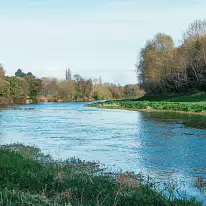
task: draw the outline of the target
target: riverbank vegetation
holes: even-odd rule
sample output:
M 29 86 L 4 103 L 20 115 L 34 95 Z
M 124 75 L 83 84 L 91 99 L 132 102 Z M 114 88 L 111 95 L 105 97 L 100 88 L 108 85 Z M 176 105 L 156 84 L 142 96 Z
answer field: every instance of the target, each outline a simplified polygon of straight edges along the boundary
M 44 206 L 54 205 L 59 206 L 68 205 L 79 206 L 77 205 L 93 206 L 114 205 L 118 206 L 123 205 L 125 206 L 140 205 L 148 206 L 153 205 L 165 206 L 170 205 L 189 205 L 193 206 L 202 204 L 194 199 L 187 198 L 182 198 L 178 199 L 173 196 L 174 192 L 171 187 L 167 192 L 170 194 L 167 198 L 162 192 L 156 190 L 157 187 L 150 181 L 149 177 L 145 178 L 141 175 L 136 175 L 132 173 L 116 174 L 107 174 L 105 170 L 102 169 L 100 163 L 80 161 L 74 158 L 64 161 L 55 161 L 49 156 L 43 155 L 39 149 L 34 147 L 27 147 L 23 145 L 9 145 L 0 147 L 0 205 L 8 206 L 17 205 L 29 205 Z
M 197 113 L 201 114 L 206 115 L 206 103 L 199 103 L 179 102 L 170 102 L 162 101 L 158 102 L 154 101 L 109 101 L 105 102 L 92 104 L 87 105 L 90 107 L 94 107 L 110 109 L 120 109 L 137 110 L 142 111 L 140 110 L 149 111 L 169 111 L 180 112 L 193 113 Z
M 136 100 L 130 101 L 123 100 L 121 101 L 108 101 L 87 105 L 90 107 L 95 107 L 111 109 L 126 109 L 133 110 L 154 111 L 170 111 L 179 112 L 192 113 L 196 113 L 206 115 L 206 93 L 204 92 L 203 92 L 191 95 L 175 96 L 174 97 L 168 96 L 144 96 Z
M 88 79 L 84 78 L 77 74 L 72 77 L 70 70 L 66 70 L 66 80 L 59 80 L 55 78 L 49 78 L 45 77 L 41 78 L 38 78 L 31 73 L 32 72 L 25 73 L 19 68 L 13 77 L 5 76 L 5 71 L 3 66 L 1 64 L 0 69 L 0 104 L 20 104 L 29 103 L 51 101 L 49 102 L 66 101 L 87 101 L 107 99 L 122 99 L 127 98 L 134 99 L 143 95 L 143 91 L 140 89 L 139 85 L 127 85 L 123 86 L 114 84 L 106 83 L 102 83 L 101 78 L 97 79 Z

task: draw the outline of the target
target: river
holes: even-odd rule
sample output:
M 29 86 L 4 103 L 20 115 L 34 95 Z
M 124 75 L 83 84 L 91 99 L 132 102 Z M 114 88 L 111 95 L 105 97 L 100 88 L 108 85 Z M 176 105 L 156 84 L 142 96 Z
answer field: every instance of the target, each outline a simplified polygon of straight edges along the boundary
M 163 112 L 150 112 L 150 113 L 121 110 L 109 110 L 85 107 L 85 103 L 43 103 L 29 105 L 4 107 L 0 108 L 0 144 L 21 143 L 38 146 L 43 152 L 48 153 L 57 159 L 65 159 L 71 157 L 77 157 L 81 159 L 99 161 L 113 170 L 133 171 L 137 173 L 141 172 L 154 178 L 154 181 L 166 182 L 170 181 L 177 182 L 182 191 L 187 190 L 189 194 L 203 200 L 206 195 L 194 186 L 194 182 L 199 175 L 206 181 L 206 116 L 191 115 Z

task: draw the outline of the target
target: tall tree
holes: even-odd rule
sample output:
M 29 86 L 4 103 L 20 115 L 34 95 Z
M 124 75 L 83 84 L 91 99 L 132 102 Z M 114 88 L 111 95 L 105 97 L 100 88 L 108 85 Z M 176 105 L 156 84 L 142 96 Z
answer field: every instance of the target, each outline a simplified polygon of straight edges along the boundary
M 65 73 L 66 77 L 66 80 L 72 80 L 72 76 L 70 68 L 68 69 L 66 69 L 66 75 Z
M 158 34 L 152 39 L 148 41 L 145 46 L 140 52 L 139 61 L 137 68 L 137 72 L 139 76 L 139 80 L 141 84 L 147 93 L 156 94 L 161 94 L 175 92 L 184 92 L 193 89 L 206 90 L 206 21 L 197 20 L 190 24 L 187 30 L 183 35 L 183 39 L 182 44 L 175 48 L 172 38 L 170 36 L 163 34 Z
M 145 46 L 141 51 L 139 59 L 138 69 L 139 79 L 143 87 L 147 92 L 156 93 L 163 93 L 167 92 L 170 88 L 170 86 L 167 82 L 167 76 L 171 71 L 171 63 L 173 59 L 174 45 L 173 38 L 165 34 L 159 33 L 151 40 L 147 41 L 146 45 Z

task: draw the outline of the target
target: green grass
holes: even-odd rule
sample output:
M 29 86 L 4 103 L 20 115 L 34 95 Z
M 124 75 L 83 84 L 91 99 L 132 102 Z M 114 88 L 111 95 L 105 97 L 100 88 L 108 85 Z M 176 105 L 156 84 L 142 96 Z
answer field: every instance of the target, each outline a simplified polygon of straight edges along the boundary
M 156 110 L 182 112 L 193 113 L 206 114 L 206 93 L 200 93 L 196 94 L 187 96 L 169 97 L 159 96 L 145 96 L 140 98 L 136 100 L 128 101 L 120 100 L 122 101 L 109 101 L 101 103 L 90 104 L 87 106 L 91 107 L 95 107 L 111 109 L 122 109 L 141 110 L 145 110 L 149 111 Z
M 149 111 L 152 110 L 174 111 L 183 112 L 189 112 L 200 113 L 204 114 L 206 111 L 206 104 L 204 103 L 196 103 L 176 102 L 160 102 L 150 101 L 152 102 L 146 101 L 134 101 L 130 102 L 118 101 L 114 101 L 112 102 L 108 102 L 93 104 L 88 105 L 88 106 L 93 107 L 105 108 L 110 109 L 123 109 L 140 110 L 144 109 Z
M 162 102 L 160 101 L 169 102 L 205 102 L 206 104 L 206 93 L 205 92 L 199 93 L 189 95 L 173 96 L 144 96 L 136 100 L 139 101 L 155 101 Z
M 131 173 L 120 174 L 118 175 L 114 174 L 108 175 L 100 170 L 100 165 L 96 163 L 81 161 L 74 158 L 63 162 L 59 161 L 54 161 L 48 156 L 41 154 L 40 150 L 34 147 L 26 147 L 22 145 L 13 145 L 0 148 L 0 206 L 35 205 L 52 205 L 63 205 L 73 205 L 98 206 L 102 205 L 109 206 L 119 206 L 123 205 L 127 206 L 138 205 L 146 206 L 157 205 L 192 205 L 202 205 L 194 199 L 177 199 L 173 198 L 169 199 L 164 196 L 159 192 L 155 191 L 154 185 L 143 180 L 139 175 L 135 175 Z

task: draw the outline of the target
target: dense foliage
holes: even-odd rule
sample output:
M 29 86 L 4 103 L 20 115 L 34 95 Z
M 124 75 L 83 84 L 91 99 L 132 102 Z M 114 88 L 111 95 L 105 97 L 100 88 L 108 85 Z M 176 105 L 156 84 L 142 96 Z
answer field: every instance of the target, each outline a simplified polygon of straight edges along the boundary
M 138 98 L 136 97 L 142 96 L 143 92 L 140 89 L 139 85 L 128 85 L 122 86 L 108 83 L 104 84 L 99 80 L 86 79 L 77 74 L 75 74 L 72 79 L 70 69 L 66 70 L 66 80 L 59 80 L 55 78 L 49 78 L 45 77 L 40 79 L 34 76 L 31 72 L 25 73 L 20 69 L 18 69 L 14 76 L 11 77 L 5 76 L 5 71 L 2 65 L 0 68 L 0 104 L 12 104 L 10 103 L 18 104 L 25 103 L 26 101 L 30 102 L 47 101 L 85 101 L 107 99 Z
M 145 47 L 141 50 L 137 67 L 137 71 L 140 82 L 145 91 L 149 94 L 159 94 L 180 93 L 185 92 L 189 90 L 206 90 L 206 25 L 206 21 L 196 21 L 192 23 L 184 34 L 180 45 L 176 47 L 173 40 L 171 36 L 164 34 L 160 33 L 156 35 L 153 39 L 147 41 Z
M 55 97 L 64 101 L 88 101 L 92 100 L 113 99 L 117 99 L 130 98 L 134 99 L 143 95 L 143 91 L 140 89 L 139 85 L 127 85 L 123 86 L 114 84 L 106 83 L 102 84 L 101 80 L 93 79 L 87 79 L 82 77 L 78 74 L 75 74 L 71 80 L 71 75 L 70 70 L 66 72 L 66 80 L 58 80 L 54 78 L 42 78 L 42 85 L 43 83 L 42 92 L 42 96 L 51 97 Z M 69 78 L 68 76 L 69 73 Z
M 31 100 L 36 101 L 37 96 L 39 93 L 42 87 L 42 81 L 36 77 L 31 74 L 33 73 L 30 72 L 26 74 L 19 70 L 16 72 L 17 76 L 13 76 L 11 77 L 5 76 L 5 74 L 3 66 L 1 66 L 0 69 L 0 104 L 13 104 L 11 103 L 18 104 L 25 103 L 27 99 L 28 100 Z M 23 77 L 20 73 L 24 74 Z
M 22 77 L 28 76 L 32 76 L 34 75 L 30 72 L 26 73 L 22 72 L 21 68 L 20 70 L 19 68 L 16 73 L 15 71 L 15 76 Z

